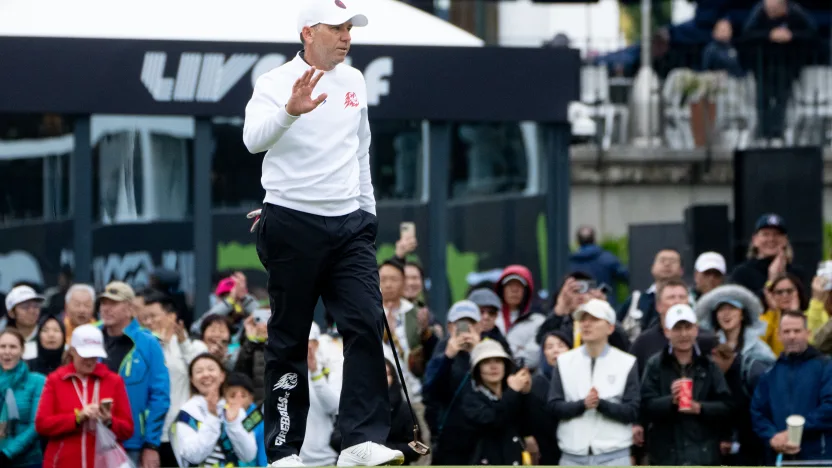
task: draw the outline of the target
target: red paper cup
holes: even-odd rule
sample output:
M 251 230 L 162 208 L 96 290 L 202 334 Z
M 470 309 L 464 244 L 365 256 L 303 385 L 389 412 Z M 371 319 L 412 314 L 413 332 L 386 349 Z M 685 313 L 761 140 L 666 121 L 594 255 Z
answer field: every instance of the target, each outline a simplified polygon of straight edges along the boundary
M 680 410 L 687 410 L 691 408 L 692 404 L 692 397 L 693 383 L 692 379 L 684 378 L 678 380 L 681 383 L 678 401 L 678 406 Z

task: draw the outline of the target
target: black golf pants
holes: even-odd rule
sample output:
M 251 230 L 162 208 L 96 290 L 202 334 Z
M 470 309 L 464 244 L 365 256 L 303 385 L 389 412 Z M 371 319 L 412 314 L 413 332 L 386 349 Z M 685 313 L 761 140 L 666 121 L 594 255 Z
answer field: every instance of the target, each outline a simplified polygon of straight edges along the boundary
M 383 316 L 375 247 L 378 224 L 376 216 L 362 210 L 338 217 L 320 216 L 264 203 L 257 235 L 257 252 L 268 273 L 268 285 L 272 314 L 269 321 L 265 357 L 266 362 L 265 445 L 269 462 L 299 453 L 304 439 L 309 402 L 307 356 L 308 338 L 316 304 L 320 296 L 336 322 L 344 344 L 344 373 L 338 417 L 344 448 L 367 441 L 382 443 L 386 441 L 390 425 L 390 411 L 382 343 Z

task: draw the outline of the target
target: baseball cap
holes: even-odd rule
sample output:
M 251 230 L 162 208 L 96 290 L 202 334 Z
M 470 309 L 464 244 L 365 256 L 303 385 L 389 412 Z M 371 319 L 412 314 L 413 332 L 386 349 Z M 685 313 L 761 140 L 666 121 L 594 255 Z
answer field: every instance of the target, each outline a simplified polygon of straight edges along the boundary
M 42 302 L 44 301 L 44 297 L 36 293 L 34 289 L 29 286 L 22 285 L 14 288 L 6 295 L 5 302 L 6 310 L 10 310 L 21 303 L 31 300 L 36 300 Z
M 78 327 L 73 330 L 71 338 L 70 346 L 75 349 L 79 356 L 83 358 L 90 358 L 94 357 L 101 358 L 107 358 L 107 354 L 104 347 L 104 339 L 101 330 L 97 327 L 91 324 L 87 324 Z
M 671 329 L 680 322 L 688 322 L 695 325 L 697 321 L 696 315 L 691 307 L 686 304 L 678 304 L 671 307 L 668 311 L 665 320 L 665 327 L 669 330 Z
M 510 282 L 510 281 L 515 280 L 519 281 L 524 287 L 528 286 L 528 284 L 527 280 L 520 275 L 518 274 L 509 274 L 502 279 L 501 284 L 505 285 Z
M 132 301 L 135 297 L 135 293 L 132 287 L 124 282 L 114 281 L 107 285 L 103 293 L 99 295 L 99 299 L 106 298 L 118 302 Z
M 786 225 L 784 219 L 780 216 L 776 214 L 772 213 L 761 215 L 758 219 L 755 225 L 755 233 L 765 228 L 773 228 L 782 232 L 780 233 L 786 234 L 787 230 Z
M 360 4 L 360 0 L 303 0 L 303 6 L 298 16 L 297 25 L 297 32 L 301 33 L 304 27 L 320 24 L 333 25 L 340 25 L 350 20 L 355 27 L 363 27 L 368 25 L 368 20 L 366 16 L 358 11 L 355 4 Z
M 469 300 L 462 300 L 453 304 L 449 310 L 447 318 L 448 323 L 452 323 L 462 319 L 469 319 L 475 322 L 479 322 L 481 319 L 481 313 L 478 305 Z
M 502 303 L 498 295 L 490 289 L 486 288 L 480 288 L 475 290 L 468 296 L 468 300 L 474 303 L 480 307 L 493 307 L 499 310 L 502 306 Z
M 573 317 L 575 321 L 580 321 L 584 314 L 588 314 L 599 319 L 604 320 L 613 325 L 616 325 L 616 316 L 615 312 L 607 301 L 593 298 L 582 305 L 574 312 Z
M 710 270 L 716 270 L 725 275 L 727 270 L 726 266 L 726 262 L 723 256 L 716 252 L 704 252 L 695 260 L 695 270 L 698 272 L 703 273 Z

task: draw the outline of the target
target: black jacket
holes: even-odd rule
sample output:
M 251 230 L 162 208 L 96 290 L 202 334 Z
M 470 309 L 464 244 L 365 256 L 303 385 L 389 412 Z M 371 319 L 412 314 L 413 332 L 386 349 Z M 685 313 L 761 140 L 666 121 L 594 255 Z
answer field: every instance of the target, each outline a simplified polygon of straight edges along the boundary
M 763 293 L 764 286 L 768 279 L 768 270 L 775 257 L 759 259 L 750 259 L 737 266 L 731 274 L 730 283 L 740 284 L 759 296 L 765 306 L 765 301 Z M 786 268 L 787 272 L 793 274 L 799 278 L 802 283 L 802 290 L 800 294 L 801 300 L 801 310 L 808 308 L 808 300 L 803 299 L 808 297 L 807 290 L 811 283 L 812 278 L 807 276 L 803 269 L 793 264 L 789 264 Z
M 263 403 L 265 398 L 265 359 L 264 357 L 265 343 L 259 343 L 243 338 L 243 342 L 240 347 L 238 356 L 234 366 L 234 371 L 242 373 L 251 377 L 254 385 L 254 402 L 259 405 Z
M 547 466 L 555 466 L 559 464 L 561 453 L 557 439 L 557 431 L 558 421 L 548 411 L 531 411 L 529 417 L 530 431 L 537 441 L 540 451 L 540 465 Z M 531 393 L 528 395 L 530 408 L 545 408 L 547 403 L 550 384 L 550 378 L 542 369 L 538 369 L 533 377 Z M 552 368 L 548 367 L 550 373 Z
M 742 355 L 738 355 L 729 369 L 724 375 L 733 399 L 735 417 L 731 418 L 732 424 L 732 432 L 731 436 L 723 438 L 724 442 L 734 440 L 740 444 L 739 453 L 728 456 L 722 462 L 727 465 L 738 466 L 760 466 L 765 464 L 765 458 L 766 446 L 753 430 L 750 410 L 751 400 L 761 375 L 768 370 L 768 366 L 760 361 L 749 359 L 744 360 Z M 742 368 L 747 365 L 747 369 Z
M 451 408 L 444 429 L 440 435 L 433 453 L 432 464 L 453 466 L 476 465 L 522 465 L 523 437 L 529 435 L 527 430 L 528 396 L 513 391 L 505 385 L 502 398 L 497 399 L 470 380 L 464 387 L 458 403 Z
M 650 358 L 646 366 L 642 382 L 642 410 L 651 465 L 678 466 L 682 465 L 711 466 L 721 464 L 720 442 L 725 433 L 724 426 L 733 411 L 732 397 L 724 377 L 719 368 L 704 355 L 696 353 L 685 375 L 693 377 L 693 400 L 701 404 L 701 413 L 697 415 L 683 414 L 672 401 L 671 384 L 683 376 L 679 363 L 667 347 L 665 351 Z

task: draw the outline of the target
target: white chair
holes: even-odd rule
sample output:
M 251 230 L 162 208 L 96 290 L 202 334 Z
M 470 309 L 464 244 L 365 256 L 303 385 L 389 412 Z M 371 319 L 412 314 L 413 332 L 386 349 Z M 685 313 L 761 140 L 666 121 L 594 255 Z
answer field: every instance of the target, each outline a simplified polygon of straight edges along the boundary
M 806 66 L 801 70 L 800 79 L 794 84 L 792 97 L 790 102 L 787 135 L 787 140 L 800 145 L 825 144 L 829 138 L 828 130 L 832 115 L 832 66 Z
M 581 70 L 581 102 L 592 107 L 592 118 L 602 119 L 604 123 L 604 133 L 602 137 L 602 148 L 608 150 L 611 146 L 615 122 L 615 118 L 619 116 L 619 141 L 626 142 L 629 116 L 629 111 L 626 106 L 613 104 L 610 99 L 610 93 L 609 76 L 607 67 L 602 65 L 595 66 L 583 66 Z
M 742 78 L 738 78 L 725 74 L 721 80 L 722 88 L 717 97 L 717 128 L 720 135 L 720 140 L 729 148 L 746 149 L 749 145 L 756 126 L 757 113 L 755 104 L 756 94 L 756 83 L 753 76 L 749 74 Z

